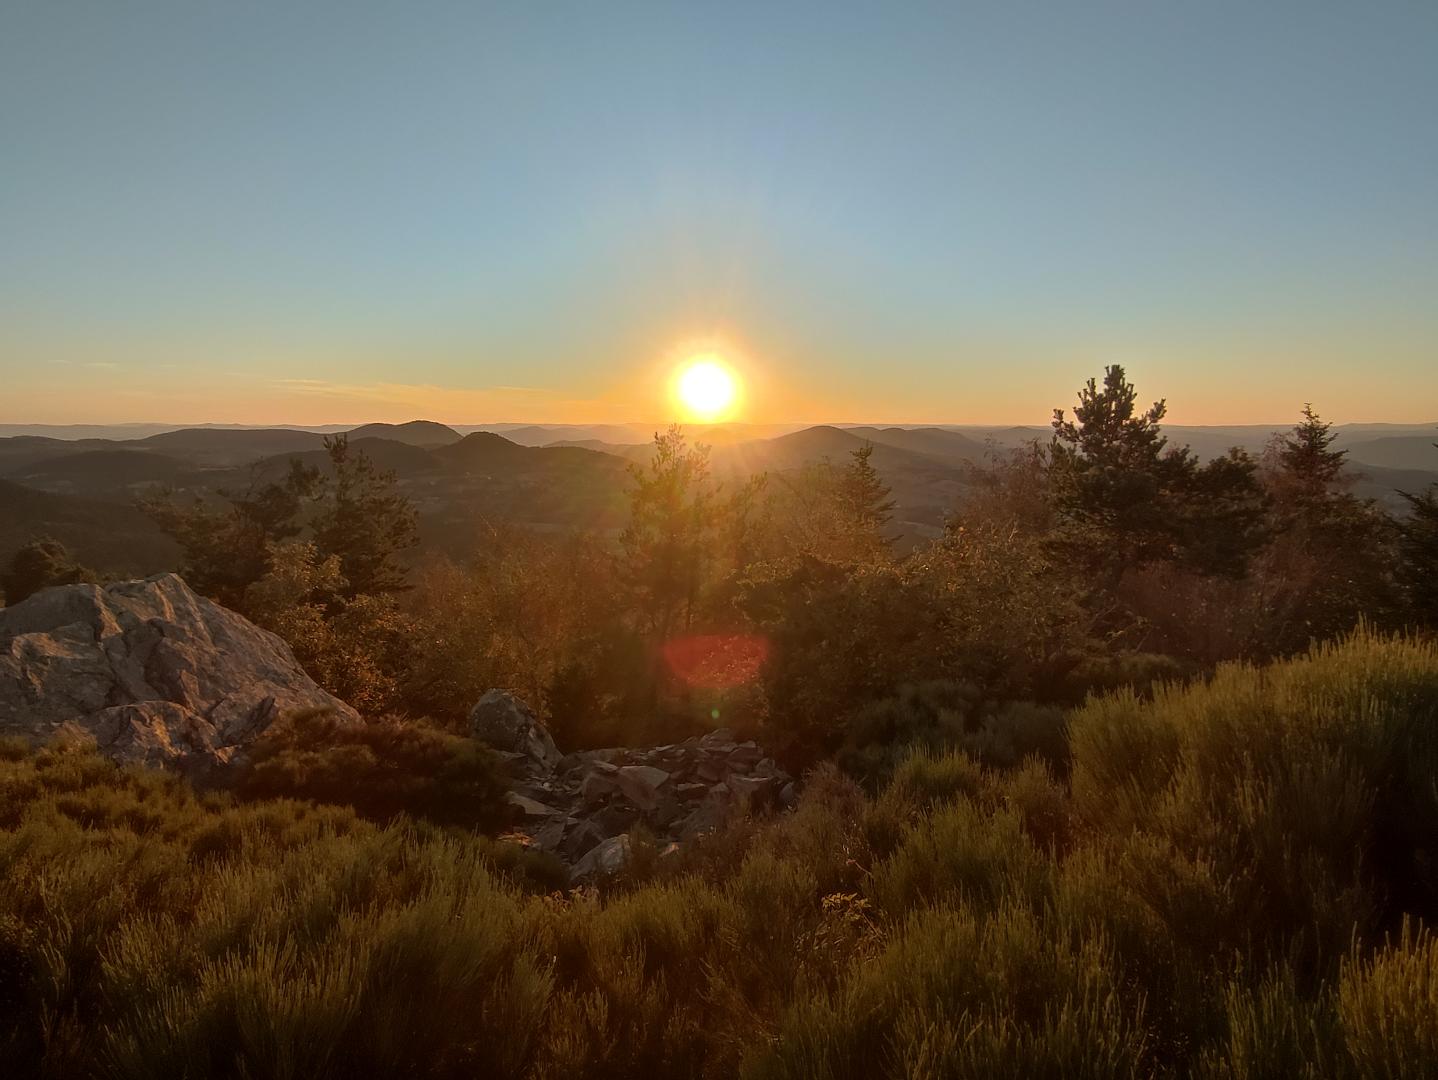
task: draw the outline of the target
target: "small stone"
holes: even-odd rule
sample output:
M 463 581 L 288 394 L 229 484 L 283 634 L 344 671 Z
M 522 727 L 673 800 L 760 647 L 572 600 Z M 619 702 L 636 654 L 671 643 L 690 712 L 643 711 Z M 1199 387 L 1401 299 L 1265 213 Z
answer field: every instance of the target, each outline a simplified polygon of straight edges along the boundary
M 586 804 L 595 805 L 618 790 L 618 785 L 611 776 L 597 771 L 592 771 L 586 774 L 580 786 L 579 792 L 580 796 Z
M 730 765 L 738 763 L 750 766 L 757 765 L 763 758 L 763 752 L 752 743 L 738 745 L 728 752 L 727 759 Z
M 628 835 L 618 835 L 601 842 L 587 852 L 576 864 L 571 872 L 570 881 L 575 883 L 611 875 L 621 869 L 629 860 L 631 853 L 631 845 Z
M 607 838 L 605 833 L 593 821 L 569 819 L 564 836 L 558 847 L 558 853 L 566 859 L 575 860 Z
M 595 813 L 590 819 L 605 836 L 611 836 L 628 830 L 638 821 L 639 813 L 631 804 L 616 802 L 604 807 Z
M 706 759 L 695 770 L 695 775 L 711 784 L 722 779 L 726 771 L 724 767 Z
M 688 808 L 676 798 L 666 794 L 659 801 L 652 814 L 654 822 L 662 828 L 666 828 L 684 817 Z
M 526 817 L 548 817 L 558 812 L 555 808 L 515 792 L 507 792 L 505 798 L 506 803 L 515 808 Z
M 657 789 L 669 779 L 669 774 L 661 769 L 648 766 L 621 766 L 615 778 L 620 790 L 629 800 L 642 809 L 651 810 L 657 805 L 658 793 Z
M 554 852 L 560 848 L 566 833 L 566 827 L 573 819 L 555 815 L 548 820 L 529 831 L 531 846 L 545 851 Z
M 765 793 L 771 789 L 772 783 L 768 778 L 731 775 L 726 779 L 726 785 L 746 805 L 763 797 Z
M 727 787 L 716 785 L 694 811 L 677 826 L 675 831 L 681 841 L 687 841 L 717 830 L 734 814 L 734 797 Z

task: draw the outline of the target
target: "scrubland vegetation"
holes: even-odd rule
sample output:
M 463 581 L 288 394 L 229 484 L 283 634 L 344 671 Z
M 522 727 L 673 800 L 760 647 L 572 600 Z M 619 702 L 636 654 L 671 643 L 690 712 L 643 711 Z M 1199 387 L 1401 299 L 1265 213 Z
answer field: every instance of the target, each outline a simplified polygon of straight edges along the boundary
M 871 794 L 827 764 L 814 771 L 795 813 L 739 824 L 673 857 L 644 852 L 605 892 L 555 893 L 543 862 L 479 834 L 404 815 L 381 821 L 309 802 L 196 794 L 172 776 L 120 770 L 83 749 L 7 747 L 0 770 L 0 1020 L 6 1061 L 17 1075 L 184 1076 L 1012 1076 L 1391 1077 L 1428 1075 L 1438 1057 L 1438 947 L 1427 928 L 1438 899 L 1438 651 L 1430 643 L 1365 634 L 1265 668 L 1225 665 L 1205 684 L 1101 697 L 1068 717 L 1066 760 L 988 767 L 961 750 L 911 752 Z
M 977 469 L 942 538 L 903 548 L 894 542 L 891 499 L 868 453 L 738 485 L 714 482 L 703 450 L 671 430 L 633 473 L 629 523 L 622 536 L 487 529 L 462 561 L 417 548 L 414 512 L 381 469 L 330 439 L 326 469 L 306 465 L 219 502 L 146 504 L 183 551 L 186 581 L 285 637 L 313 677 L 375 719 L 359 731 L 295 716 L 261 740 L 229 793 L 196 793 L 175 777 L 120 770 L 80 747 L 5 748 L 0 776 L 0 1054 L 26 1075 L 175 1076 L 1322 1077 L 1423 1076 L 1438 1073 L 1438 646 L 1438 520 L 1432 491 L 1411 493 L 1405 517 L 1356 496 L 1328 426 L 1310 410 L 1259 459 L 1237 451 L 1207 463 L 1163 440 L 1163 403 L 1143 410 L 1120 368 L 1083 389 L 1073 417 L 1056 414 L 1053 440 Z M 536 706 L 563 750 L 675 740 L 722 723 L 754 737 L 805 782 L 795 811 L 740 820 L 673 853 L 635 836 L 628 868 L 596 889 L 567 890 L 562 866 L 500 839 L 502 777 L 485 750 L 459 735 L 467 708 L 489 687 L 509 688 Z M 92 576 L 50 546 L 13 563 L 7 591 Z

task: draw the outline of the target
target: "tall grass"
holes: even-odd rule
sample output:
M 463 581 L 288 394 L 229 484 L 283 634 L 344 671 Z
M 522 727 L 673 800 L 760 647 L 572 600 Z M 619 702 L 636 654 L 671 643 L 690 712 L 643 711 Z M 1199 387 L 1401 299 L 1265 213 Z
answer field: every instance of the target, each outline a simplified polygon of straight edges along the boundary
M 917 753 L 897 762 L 889 785 L 869 796 L 831 767 L 812 773 L 797 811 L 768 823 L 744 821 L 673 856 L 651 858 L 601 891 L 556 892 L 543 862 L 458 825 L 291 799 L 238 800 L 196 793 L 173 776 L 121 769 L 80 748 L 0 745 L 0 1055 L 11 1075 L 72 1077 L 634 1077 L 1399 1077 L 1432 1075 L 1438 1054 L 1438 948 L 1432 936 L 1438 820 L 1438 655 L 1430 644 L 1364 634 L 1272 668 L 1224 667 L 1207 684 L 1097 699 L 1068 717 L 1068 779 L 1037 758 L 1000 770 L 960 754 Z

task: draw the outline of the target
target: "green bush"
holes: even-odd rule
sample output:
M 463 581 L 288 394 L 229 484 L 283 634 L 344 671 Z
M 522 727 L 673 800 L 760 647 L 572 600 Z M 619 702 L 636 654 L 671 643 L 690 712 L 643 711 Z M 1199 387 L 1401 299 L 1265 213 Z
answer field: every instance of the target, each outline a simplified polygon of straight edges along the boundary
M 835 757 L 840 766 L 872 787 L 883 785 L 903 759 L 915 750 L 938 751 L 960 747 L 987 765 L 1014 766 L 1028 755 L 1037 754 L 1063 768 L 1067 762 L 1061 710 L 1026 702 L 997 703 L 986 700 L 975 684 L 931 681 L 901 686 L 896 694 L 858 709 L 849 722 Z
M 353 807 L 359 815 L 382 822 L 402 813 L 443 824 L 491 828 L 502 821 L 505 784 L 492 751 L 473 740 L 451 734 L 421 722 L 403 722 L 386 719 L 353 723 L 328 712 L 308 712 L 285 718 L 273 725 L 251 748 L 235 782 L 235 793 L 244 800 L 292 798 Z
M 1264 669 L 1226 665 L 1204 687 L 1161 689 L 1150 706 L 1128 693 L 1091 703 L 1072 718 L 1073 789 L 1076 812 L 1089 826 L 1115 835 L 1133 831 L 1152 836 L 1224 883 L 1222 923 L 1230 928 L 1214 946 L 1299 951 L 1313 965 L 1340 956 L 1355 929 L 1365 935 L 1390 924 L 1403 911 L 1431 913 L 1438 902 L 1438 841 L 1428 825 L 1438 818 L 1438 649 L 1431 643 L 1379 638 L 1362 631 L 1346 643 L 1316 647 L 1308 656 Z

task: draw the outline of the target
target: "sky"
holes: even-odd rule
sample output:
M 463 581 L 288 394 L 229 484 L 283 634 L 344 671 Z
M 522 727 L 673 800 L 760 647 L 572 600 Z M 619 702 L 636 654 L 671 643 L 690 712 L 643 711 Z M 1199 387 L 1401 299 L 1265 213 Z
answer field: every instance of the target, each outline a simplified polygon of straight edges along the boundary
M 743 382 L 740 418 L 754 422 L 1041 423 L 1107 364 L 1123 363 L 1145 398 L 1164 397 L 1177 424 L 1290 421 L 1306 400 L 1337 421 L 1438 421 L 1438 2 L 1236 2 L 654 3 L 302 0 L 0 0 L 0 423 L 160 421 L 322 424 L 425 417 L 453 423 L 665 420 L 673 368 L 693 353 L 719 354 Z

